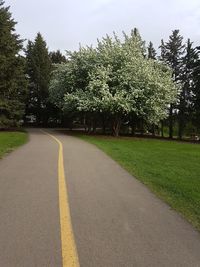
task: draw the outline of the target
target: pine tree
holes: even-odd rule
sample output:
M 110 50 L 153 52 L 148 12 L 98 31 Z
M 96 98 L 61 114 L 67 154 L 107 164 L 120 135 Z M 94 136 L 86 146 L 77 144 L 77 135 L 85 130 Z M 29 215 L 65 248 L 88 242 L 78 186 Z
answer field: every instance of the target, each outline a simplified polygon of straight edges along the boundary
M 191 119 L 192 103 L 194 86 L 193 75 L 194 65 L 198 57 L 196 52 L 194 48 L 192 46 L 192 42 L 188 38 L 187 42 L 185 55 L 182 58 L 182 66 L 180 78 L 181 79 L 182 89 L 180 93 L 179 103 L 178 108 L 179 109 L 178 116 L 179 129 L 178 131 L 179 139 L 182 139 L 183 134 L 185 125 L 186 123 L 186 119 L 190 117 Z
M 163 39 L 161 39 L 161 45 L 158 47 L 161 49 L 161 53 L 159 59 L 164 62 L 166 61 L 166 47 Z
M 165 44 L 163 39 L 161 39 L 161 45 L 159 47 L 161 51 L 160 56 L 158 57 L 160 61 L 167 63 L 166 62 L 166 49 Z M 164 126 L 165 122 L 163 119 L 161 122 L 161 136 L 164 137 Z
M 193 76 L 194 86 L 192 102 L 193 106 L 194 122 L 195 125 L 198 131 L 200 131 L 200 45 L 198 48 L 197 46 L 195 50 L 196 52 L 196 57 L 197 57 L 195 62 L 194 63 Z
M 147 48 L 148 53 L 147 55 L 148 59 L 156 60 L 156 51 L 153 46 L 153 44 L 150 40 L 148 47 Z M 151 131 L 154 137 L 155 135 L 155 125 L 153 125 L 155 124 L 151 125 Z
M 153 46 L 153 44 L 150 40 L 149 45 L 147 49 L 148 49 L 148 57 L 149 59 L 153 59 L 156 60 L 156 51 Z
M 161 51 L 163 54 L 163 58 L 166 63 L 171 67 L 173 72 L 172 75 L 172 79 L 173 79 L 175 83 L 180 83 L 180 76 L 181 62 L 181 58 L 184 52 L 184 47 L 186 47 L 182 44 L 183 40 L 183 37 L 179 34 L 179 30 L 174 30 L 170 36 L 169 35 L 169 40 L 166 44 L 161 44 Z M 173 117 L 174 107 L 173 105 L 170 105 L 169 112 L 169 138 L 173 138 L 173 125 L 174 121 Z
M 16 22 L 12 19 L 12 15 L 9 10 L 9 7 L 4 7 L 4 2 L 0 0 L 0 128 L 16 126 L 19 125 L 21 118 L 22 120 L 24 109 L 24 99 L 26 92 L 26 82 L 24 70 L 24 58 L 19 54 L 23 46 L 23 42 L 15 32 L 15 28 Z
M 46 124 L 49 116 L 48 111 L 49 102 L 48 99 L 48 88 L 50 79 L 51 67 L 51 61 L 49 55 L 47 46 L 45 41 L 40 33 L 38 33 L 34 41 L 34 42 L 29 41 L 27 47 L 26 51 L 27 63 L 27 72 L 29 79 L 29 97 L 27 101 L 27 115 L 32 115 L 36 118 L 37 124 L 42 124 L 40 123 Z
M 55 64 L 65 63 L 66 61 L 66 57 L 59 51 L 61 50 L 57 50 L 57 51 L 50 52 L 50 58 L 52 63 Z

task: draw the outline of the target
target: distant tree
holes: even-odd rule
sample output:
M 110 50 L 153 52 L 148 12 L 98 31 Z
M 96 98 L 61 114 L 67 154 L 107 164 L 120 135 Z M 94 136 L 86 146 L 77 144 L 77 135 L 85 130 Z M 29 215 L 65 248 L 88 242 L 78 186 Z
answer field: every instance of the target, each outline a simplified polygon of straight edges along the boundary
M 26 51 L 27 67 L 27 71 L 29 83 L 29 96 L 27 102 L 27 115 L 34 115 L 36 118 L 37 124 L 43 123 L 47 123 L 49 115 L 48 110 L 50 104 L 48 98 L 49 94 L 48 93 L 48 88 L 50 79 L 51 67 L 51 61 L 49 55 L 47 46 L 45 41 L 40 33 L 38 33 L 34 41 L 34 42 L 29 41 L 27 47 Z
M 169 36 L 169 41 L 165 43 L 161 42 L 161 50 L 163 61 L 167 63 L 172 69 L 173 70 L 172 77 L 173 81 L 178 84 L 179 82 L 180 84 L 181 63 L 181 58 L 184 52 L 185 45 L 184 47 L 183 42 L 183 37 L 179 34 L 179 30 L 175 30 L 171 32 L 173 33 Z M 169 138 L 173 138 L 173 121 L 174 123 L 173 116 L 174 104 L 170 104 L 169 113 Z
M 147 54 L 148 59 L 156 60 L 157 59 L 156 56 L 156 51 L 153 46 L 153 44 L 150 40 L 148 47 L 147 48 L 148 53 Z M 151 127 L 151 131 L 154 136 L 155 134 L 155 125 L 152 125 Z
M 200 131 L 200 46 L 199 46 L 197 47 L 196 48 L 196 54 L 197 58 L 194 64 L 193 75 L 194 84 L 193 99 L 192 104 L 193 102 L 193 109 L 194 119 L 194 123 L 197 128 L 198 131 Z
M 148 58 L 150 59 L 154 59 L 155 61 L 156 57 L 156 51 L 153 46 L 153 44 L 150 40 L 148 47 Z
M 57 51 L 50 52 L 50 54 L 49 54 L 52 64 L 56 64 L 65 63 L 66 61 L 66 57 L 59 51 L 61 50 L 57 50 Z
M 156 51 L 153 46 L 153 44 L 150 40 L 148 47 L 147 48 L 148 53 L 147 55 L 148 59 L 156 60 Z M 155 127 L 154 123 L 151 127 L 151 131 L 154 136 L 155 136 Z
M 191 119 L 192 115 L 192 110 L 194 94 L 194 79 L 193 81 L 194 66 L 198 58 L 198 56 L 195 50 L 196 49 L 192 47 L 192 43 L 189 38 L 187 41 L 186 48 L 186 52 L 182 58 L 182 66 L 180 74 L 181 86 L 182 89 L 180 93 L 178 108 L 178 125 L 179 123 L 178 131 L 179 139 L 182 139 L 183 134 L 187 119 Z
M 161 45 L 159 47 L 161 51 L 160 56 L 158 58 L 161 62 L 165 62 L 166 64 L 166 49 L 165 44 L 163 39 L 161 39 Z M 164 125 L 165 121 L 163 119 L 161 122 L 161 136 L 164 137 Z
M 4 7 L 4 1 L 0 0 L 0 128 L 5 127 L 15 126 L 19 125 L 21 119 L 22 119 L 24 111 L 24 100 L 26 93 L 26 82 L 24 70 L 24 58 L 19 54 L 23 46 L 23 41 L 19 39 L 19 35 L 15 34 L 15 28 L 16 22 L 12 19 L 12 15 L 9 11 L 9 7 Z
M 166 58 L 166 47 L 163 39 L 161 39 L 161 45 L 158 47 L 162 50 L 161 51 L 159 59 L 164 62 L 165 62 Z

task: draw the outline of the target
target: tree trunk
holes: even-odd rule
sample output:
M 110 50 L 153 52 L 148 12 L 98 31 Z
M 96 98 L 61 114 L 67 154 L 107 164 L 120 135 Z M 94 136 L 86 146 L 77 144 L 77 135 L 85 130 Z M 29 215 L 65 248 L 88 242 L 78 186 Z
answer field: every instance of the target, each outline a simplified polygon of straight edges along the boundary
M 164 137 L 164 121 L 162 119 L 161 124 L 161 137 Z
M 180 141 L 182 139 L 183 133 L 184 124 L 184 120 L 183 116 L 184 116 L 182 112 L 182 111 L 179 112 L 182 114 L 179 114 L 179 123 L 178 134 Z
M 86 115 L 84 115 L 83 119 L 83 123 L 85 131 L 86 133 L 87 129 L 86 118 Z
M 172 139 L 173 137 L 173 108 L 172 104 L 170 104 L 169 117 L 169 138 Z
M 87 121 L 88 121 L 87 126 L 88 124 L 88 134 L 90 134 L 92 130 L 92 119 L 90 116 Z
M 102 116 L 102 133 L 105 134 L 106 134 L 106 123 L 105 118 L 106 117 Z
M 141 119 L 141 134 L 143 137 L 144 133 L 144 121 L 145 120 Z
M 133 123 L 131 127 L 131 135 L 134 136 L 135 134 L 136 129 L 136 125 Z
M 155 125 L 153 123 L 152 128 L 152 136 L 155 137 Z
M 112 129 L 113 133 L 114 136 L 116 137 L 120 136 L 119 135 L 121 124 L 121 120 L 119 116 L 116 116 L 113 121 Z
M 41 115 L 40 110 L 38 110 L 36 116 L 36 120 L 37 126 L 39 126 L 41 122 Z
M 179 110 L 178 118 L 179 122 L 179 126 L 178 133 L 179 139 L 182 139 L 184 128 L 185 120 L 186 104 L 186 91 L 184 87 L 183 89 L 182 96 L 180 97 L 182 97 L 180 101 Z
M 96 132 L 97 125 L 95 115 L 92 120 L 92 127 L 93 131 L 92 129 L 93 133 L 97 133 Z

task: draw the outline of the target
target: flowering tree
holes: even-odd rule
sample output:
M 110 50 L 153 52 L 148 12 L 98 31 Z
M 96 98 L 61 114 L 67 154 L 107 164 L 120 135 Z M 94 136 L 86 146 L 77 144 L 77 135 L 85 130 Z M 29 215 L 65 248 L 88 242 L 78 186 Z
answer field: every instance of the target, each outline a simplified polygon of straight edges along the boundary
M 69 53 L 69 59 L 67 63 L 59 65 L 55 71 L 54 71 L 50 87 L 50 94 L 52 102 L 67 112 L 74 112 L 88 114 L 92 117 L 103 116 L 109 118 L 112 125 L 112 131 L 116 137 L 119 133 L 121 124 L 127 116 L 131 113 L 149 123 L 157 124 L 159 121 L 167 116 L 167 106 L 175 101 L 177 96 L 177 89 L 171 79 L 171 71 L 167 66 L 162 63 L 149 59 L 145 55 L 145 46 L 137 30 L 133 30 L 130 36 L 124 34 L 124 39 L 122 42 L 114 33 L 114 37 L 107 36 L 100 41 L 95 49 L 90 47 L 82 48 L 77 52 Z

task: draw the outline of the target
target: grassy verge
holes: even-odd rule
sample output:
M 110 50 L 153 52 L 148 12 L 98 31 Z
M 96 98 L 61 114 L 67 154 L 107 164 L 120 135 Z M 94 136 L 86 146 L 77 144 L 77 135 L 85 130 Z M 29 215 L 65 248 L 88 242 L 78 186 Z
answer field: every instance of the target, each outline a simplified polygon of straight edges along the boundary
M 200 231 L 200 145 L 190 144 L 178 142 L 162 141 L 149 139 L 127 138 L 98 137 L 81 135 L 83 136 L 79 137 L 97 146 L 109 155 L 128 171 L 146 185 L 158 196 L 168 203 L 172 207 L 183 215 Z
M 0 158 L 6 153 L 7 153 L 11 151 L 20 146 L 26 142 L 28 138 L 27 135 L 27 133 L 23 132 L 0 132 Z

